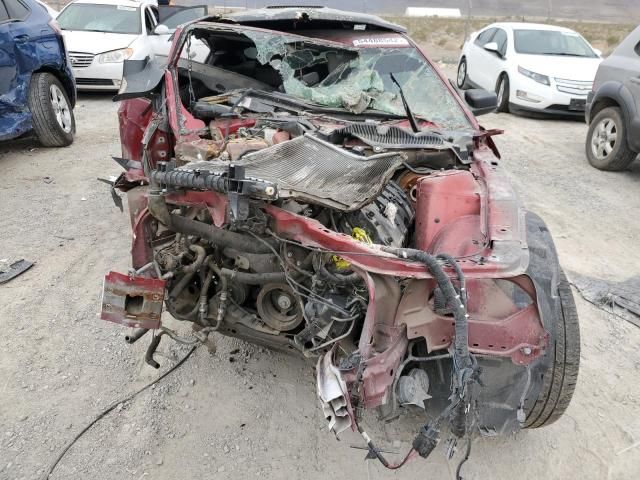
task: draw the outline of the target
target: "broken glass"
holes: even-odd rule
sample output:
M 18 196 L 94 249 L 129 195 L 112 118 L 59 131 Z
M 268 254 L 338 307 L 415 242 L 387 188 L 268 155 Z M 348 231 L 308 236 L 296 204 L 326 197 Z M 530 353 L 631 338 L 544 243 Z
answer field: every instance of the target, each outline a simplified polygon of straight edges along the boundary
M 462 109 L 434 70 L 414 47 L 380 48 L 344 48 L 291 35 L 246 30 L 243 34 L 254 42 L 256 49 L 255 59 L 262 65 L 270 65 L 281 75 L 284 93 L 295 96 L 317 105 L 344 109 L 355 114 L 361 114 L 371 109 L 404 117 L 406 113 L 397 87 L 391 79 L 391 72 L 400 84 L 414 114 L 447 129 L 469 129 L 470 125 Z

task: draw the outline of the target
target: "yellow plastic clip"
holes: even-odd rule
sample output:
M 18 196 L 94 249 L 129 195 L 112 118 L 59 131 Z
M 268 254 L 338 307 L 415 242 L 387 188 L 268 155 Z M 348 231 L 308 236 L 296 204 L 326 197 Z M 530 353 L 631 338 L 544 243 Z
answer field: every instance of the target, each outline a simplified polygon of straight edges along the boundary
M 351 236 L 355 239 L 361 242 L 369 244 L 373 244 L 372 240 L 365 230 L 359 227 L 354 227 Z M 336 255 L 333 255 L 332 259 L 335 265 L 338 270 L 345 270 L 350 267 L 350 263 Z

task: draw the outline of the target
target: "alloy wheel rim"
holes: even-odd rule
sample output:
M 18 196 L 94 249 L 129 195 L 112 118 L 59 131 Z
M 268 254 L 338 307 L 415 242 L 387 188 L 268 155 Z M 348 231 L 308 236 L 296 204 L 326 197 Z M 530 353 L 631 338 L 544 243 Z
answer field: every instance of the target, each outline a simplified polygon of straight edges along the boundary
M 505 91 L 505 83 L 503 78 L 500 82 L 498 90 L 498 95 L 497 102 L 498 100 L 498 105 L 502 104 L 503 99 Z
M 466 75 L 466 63 L 462 62 L 459 67 L 458 72 L 458 79 L 457 77 L 458 82 L 458 86 L 461 87 L 464 83 L 464 82 Z
M 50 101 L 58 124 L 65 133 L 70 133 L 72 129 L 72 124 L 71 111 L 64 95 L 60 88 L 56 85 L 50 85 Z
M 591 147 L 593 155 L 599 160 L 604 160 L 612 153 L 617 141 L 618 128 L 614 120 L 610 118 L 604 118 L 598 123 L 593 132 L 592 136 Z

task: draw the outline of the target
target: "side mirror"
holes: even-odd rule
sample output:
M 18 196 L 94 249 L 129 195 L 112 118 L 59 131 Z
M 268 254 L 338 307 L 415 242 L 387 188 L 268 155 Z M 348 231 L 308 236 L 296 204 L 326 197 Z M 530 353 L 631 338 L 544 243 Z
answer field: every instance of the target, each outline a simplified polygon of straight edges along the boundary
M 477 116 L 494 112 L 498 105 L 497 96 L 495 92 L 491 92 L 483 89 L 470 89 L 464 91 L 464 99 L 474 115 Z
M 158 24 L 154 30 L 154 34 L 159 35 L 167 35 L 172 33 L 170 29 L 165 25 L 163 24 Z
M 498 44 L 495 42 L 487 42 L 483 47 L 486 51 L 492 52 L 496 54 L 500 57 L 502 57 L 502 55 L 499 50 Z

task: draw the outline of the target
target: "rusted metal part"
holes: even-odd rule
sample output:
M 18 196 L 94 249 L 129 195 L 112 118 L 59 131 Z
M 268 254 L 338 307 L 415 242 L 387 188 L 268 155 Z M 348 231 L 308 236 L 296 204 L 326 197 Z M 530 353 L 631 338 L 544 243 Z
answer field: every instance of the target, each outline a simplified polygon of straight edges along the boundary
M 175 146 L 175 155 L 179 165 L 185 164 L 193 159 L 204 160 L 209 160 L 218 156 L 221 152 L 222 142 L 205 139 L 189 136 L 190 137 L 178 141 Z
M 269 145 L 264 139 L 239 139 L 237 140 L 229 141 L 226 146 L 226 150 L 228 153 L 231 161 L 238 161 L 243 155 L 269 147 Z
M 151 245 L 151 240 L 154 236 L 152 226 L 153 218 L 146 208 L 139 212 L 135 218 L 132 226 L 133 234 L 131 251 L 132 255 L 132 265 L 134 269 L 138 269 L 149 263 L 153 258 L 153 253 Z
M 0 285 L 7 282 L 27 271 L 28 269 L 32 267 L 34 263 L 23 259 L 17 261 L 10 265 L 8 270 L 0 271 Z
M 291 139 L 291 136 L 289 132 L 279 130 L 279 131 L 275 132 L 272 138 L 272 142 L 274 145 L 277 144 L 282 143 Z
M 162 280 L 140 276 L 132 276 L 110 271 L 105 277 L 104 281 L 102 301 L 101 319 L 135 328 L 156 329 L 160 327 L 160 319 L 163 307 L 164 295 L 166 282 Z
M 544 353 L 549 341 L 549 333 L 544 329 L 535 303 L 531 303 L 522 309 L 517 308 L 509 298 L 497 288 L 492 280 L 468 281 L 469 298 L 474 300 L 469 306 L 469 348 L 472 353 L 489 355 L 499 357 L 510 357 L 515 364 L 527 365 Z M 452 317 L 435 314 L 429 296 L 435 286 L 432 280 L 413 280 L 407 287 L 399 306 L 396 322 L 407 326 L 408 339 L 425 338 L 428 352 L 449 348 L 454 337 L 454 322 Z

